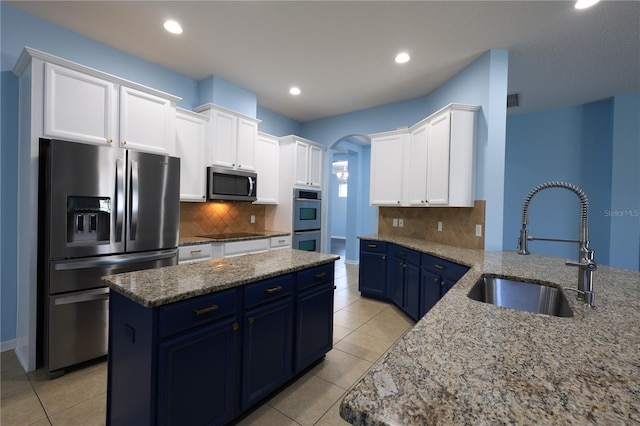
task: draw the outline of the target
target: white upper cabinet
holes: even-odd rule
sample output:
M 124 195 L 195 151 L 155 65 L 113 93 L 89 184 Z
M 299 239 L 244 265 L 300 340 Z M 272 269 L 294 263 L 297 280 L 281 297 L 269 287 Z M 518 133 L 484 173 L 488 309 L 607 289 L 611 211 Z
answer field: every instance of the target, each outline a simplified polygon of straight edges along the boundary
M 203 113 L 209 117 L 209 136 L 210 164 L 237 169 L 253 171 L 256 166 L 256 152 L 257 130 L 259 120 L 248 117 L 212 104 L 206 104 L 194 109 L 194 111 Z
M 408 166 L 408 175 L 406 184 L 408 188 L 408 203 L 412 206 L 426 206 L 428 198 L 427 191 L 427 165 L 428 157 L 427 152 L 428 148 L 427 143 L 427 125 L 422 123 L 411 130 L 409 149 Z
M 473 207 L 475 198 L 476 118 L 478 106 L 451 104 L 413 126 L 407 131 L 396 131 L 371 135 L 371 173 L 370 204 L 382 206 L 432 206 Z
M 127 148 L 163 154 L 172 154 L 173 146 L 175 131 L 175 106 L 169 100 L 128 87 L 120 87 L 120 146 Z
M 256 148 L 256 172 L 258 176 L 257 195 L 257 199 L 253 204 L 278 204 L 279 152 L 279 143 L 278 139 L 262 133 L 258 133 Z
M 118 136 L 117 118 L 116 109 L 117 89 L 114 83 L 70 69 L 49 63 L 45 63 L 44 122 L 44 135 L 48 137 L 98 144 L 112 143 Z
M 128 86 L 121 81 L 111 81 L 106 74 L 104 78 L 97 72 L 88 68 L 86 72 L 51 63 L 45 63 L 44 112 L 44 136 L 80 142 L 96 144 L 111 144 L 128 148 L 162 154 L 171 154 L 173 150 L 175 118 L 174 111 L 177 98 L 151 89 L 145 91 L 141 85 L 137 88 Z
M 445 111 L 429 121 L 428 126 L 428 138 L 429 142 L 428 149 L 426 185 L 428 204 L 434 206 L 439 205 L 446 206 L 449 202 L 449 179 L 450 157 L 450 125 L 451 123 L 449 111 Z
M 473 207 L 475 199 L 476 145 L 476 117 L 479 107 L 464 105 L 454 104 L 446 107 L 433 115 L 429 118 L 427 138 L 428 142 L 427 187 L 427 198 L 429 206 L 469 207 Z
M 208 117 L 186 110 L 178 108 L 176 111 L 176 124 L 175 155 L 181 159 L 180 176 L 180 201 L 193 201 L 202 202 L 206 201 L 206 136 Z
M 405 158 L 410 136 L 407 132 L 390 132 L 371 136 L 371 156 L 370 179 L 370 204 L 382 206 L 400 206 L 406 204 L 404 192 Z
M 323 148 L 303 140 L 299 138 L 295 138 L 294 143 L 295 159 L 294 168 L 295 168 L 293 185 L 297 186 L 304 187 L 322 188 Z

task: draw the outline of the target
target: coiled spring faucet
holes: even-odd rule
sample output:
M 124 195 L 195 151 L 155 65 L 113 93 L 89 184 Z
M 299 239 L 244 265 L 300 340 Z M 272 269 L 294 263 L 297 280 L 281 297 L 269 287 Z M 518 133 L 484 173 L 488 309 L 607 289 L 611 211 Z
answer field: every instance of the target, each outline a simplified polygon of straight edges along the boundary
M 578 262 L 567 261 L 565 265 L 578 267 L 578 290 L 569 288 L 565 290 L 576 291 L 578 294 L 578 299 L 584 301 L 587 306 L 591 308 L 595 308 L 594 302 L 593 281 L 593 272 L 597 269 L 597 265 L 594 259 L 594 251 L 588 247 L 589 243 L 588 238 L 588 200 L 584 192 L 573 184 L 563 182 L 553 181 L 538 185 L 531 190 L 527 195 L 524 200 L 522 211 L 522 227 L 520 231 L 518 254 L 527 255 L 530 253 L 528 249 L 528 241 L 534 240 L 578 243 L 579 247 Z M 570 190 L 579 197 L 581 206 L 580 223 L 580 233 L 579 240 L 560 239 L 548 238 L 541 238 L 529 236 L 527 228 L 529 212 L 529 204 L 534 195 L 543 190 L 550 188 L 564 188 Z

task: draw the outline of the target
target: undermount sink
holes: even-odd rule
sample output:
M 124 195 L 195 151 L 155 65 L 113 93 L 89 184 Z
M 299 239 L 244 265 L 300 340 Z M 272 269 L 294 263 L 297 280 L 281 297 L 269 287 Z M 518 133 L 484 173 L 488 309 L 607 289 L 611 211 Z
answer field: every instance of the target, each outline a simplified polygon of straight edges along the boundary
M 503 307 L 536 313 L 562 317 L 573 317 L 573 313 L 564 295 L 560 289 L 547 285 L 522 281 L 511 280 L 502 278 L 483 276 L 474 286 L 467 296 L 474 300 Z

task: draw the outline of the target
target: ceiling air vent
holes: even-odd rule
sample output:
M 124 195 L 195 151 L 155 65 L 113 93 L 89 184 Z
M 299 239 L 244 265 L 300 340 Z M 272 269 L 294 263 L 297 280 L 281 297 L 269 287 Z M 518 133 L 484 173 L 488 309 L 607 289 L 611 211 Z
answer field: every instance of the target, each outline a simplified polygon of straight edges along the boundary
M 507 108 L 519 107 L 520 103 L 520 93 L 514 93 L 512 94 L 508 94 L 507 97 Z

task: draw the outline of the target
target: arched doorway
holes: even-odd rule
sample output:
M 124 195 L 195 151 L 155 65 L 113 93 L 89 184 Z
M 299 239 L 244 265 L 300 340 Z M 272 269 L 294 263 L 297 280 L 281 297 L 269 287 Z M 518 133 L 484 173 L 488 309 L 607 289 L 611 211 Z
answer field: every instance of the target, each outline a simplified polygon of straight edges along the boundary
M 325 235 L 334 240 L 334 251 L 340 250 L 339 254 L 344 257 L 346 263 L 357 263 L 359 259 L 359 251 L 358 236 L 377 233 L 377 222 L 378 214 L 377 207 L 369 206 L 370 139 L 365 135 L 346 135 L 331 145 L 328 152 L 331 156 L 329 161 L 331 173 L 328 182 L 328 193 L 324 196 L 328 210 L 328 231 Z

